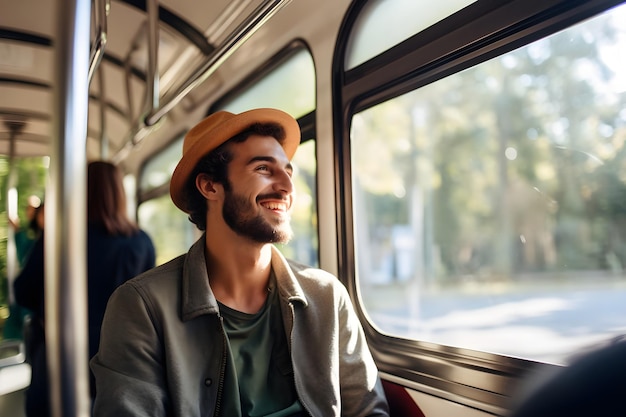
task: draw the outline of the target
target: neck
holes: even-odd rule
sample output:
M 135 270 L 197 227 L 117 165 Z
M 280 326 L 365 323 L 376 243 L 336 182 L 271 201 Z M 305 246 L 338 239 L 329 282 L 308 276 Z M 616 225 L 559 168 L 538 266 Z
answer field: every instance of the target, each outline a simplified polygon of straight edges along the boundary
M 248 313 L 255 313 L 262 307 L 266 300 L 271 270 L 271 244 L 260 244 L 243 239 L 213 239 L 207 234 L 206 244 L 205 248 L 209 281 L 213 292 L 218 301 L 236 310 Z M 222 236 L 217 233 L 212 236 Z

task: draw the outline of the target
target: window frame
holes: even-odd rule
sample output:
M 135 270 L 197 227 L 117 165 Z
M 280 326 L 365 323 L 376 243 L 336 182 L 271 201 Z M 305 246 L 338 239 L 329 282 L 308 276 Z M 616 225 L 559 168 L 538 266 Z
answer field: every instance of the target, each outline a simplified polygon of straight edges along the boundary
M 333 60 L 333 108 L 335 147 L 337 157 L 336 172 L 339 276 L 347 287 L 365 331 L 370 347 L 384 378 L 401 380 L 404 385 L 420 391 L 492 413 L 501 414 L 510 406 L 510 397 L 516 393 L 523 376 L 537 372 L 549 372 L 558 366 L 485 352 L 446 346 L 423 341 L 404 339 L 381 334 L 372 326 L 360 301 L 356 275 L 350 144 L 351 119 L 354 114 L 525 45 L 580 22 L 624 2 L 612 0 L 589 1 L 545 0 L 514 0 L 502 2 L 478 1 L 404 41 L 383 53 L 347 71 L 344 70 L 345 56 L 352 27 L 366 2 L 352 2 L 340 30 Z

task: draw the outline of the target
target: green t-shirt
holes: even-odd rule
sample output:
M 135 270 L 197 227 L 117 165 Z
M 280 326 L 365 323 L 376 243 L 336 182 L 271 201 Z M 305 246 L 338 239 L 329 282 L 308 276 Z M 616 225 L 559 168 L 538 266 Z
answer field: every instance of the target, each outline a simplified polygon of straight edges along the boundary
M 297 417 L 306 415 L 296 393 L 291 360 L 286 338 L 277 291 L 270 287 L 266 302 L 262 309 L 256 314 L 243 313 L 219 303 L 220 310 L 228 337 L 231 361 L 230 366 L 235 366 L 239 389 L 238 393 L 224 392 L 223 415 L 228 416 L 240 415 L 246 417 Z

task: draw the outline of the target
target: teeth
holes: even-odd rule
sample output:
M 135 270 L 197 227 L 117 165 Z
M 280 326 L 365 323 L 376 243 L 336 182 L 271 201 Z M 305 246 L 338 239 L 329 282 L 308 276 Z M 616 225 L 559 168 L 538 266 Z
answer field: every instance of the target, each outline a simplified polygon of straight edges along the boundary
M 286 209 L 286 205 L 282 203 L 269 202 L 267 203 L 262 204 L 269 209 L 274 210 L 284 210 Z

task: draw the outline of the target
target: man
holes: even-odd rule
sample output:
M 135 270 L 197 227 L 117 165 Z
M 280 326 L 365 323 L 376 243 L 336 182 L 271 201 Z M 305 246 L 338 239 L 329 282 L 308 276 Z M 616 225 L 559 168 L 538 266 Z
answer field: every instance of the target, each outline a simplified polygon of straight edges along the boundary
M 300 141 L 299 125 L 290 115 L 276 109 L 257 109 L 238 114 L 219 112 L 209 116 L 188 132 L 184 140 L 183 155 L 171 177 L 170 192 L 173 201 L 206 234 L 190 248 L 188 253 L 137 277 L 119 288 L 110 299 L 103 323 L 100 348 L 90 365 L 96 377 L 97 395 L 94 406 L 95 416 L 274 416 L 388 416 L 388 408 L 376 368 L 346 290 L 335 277 L 323 271 L 285 260 L 272 243 L 286 243 L 293 234 L 288 219 L 294 196 L 291 159 Z

